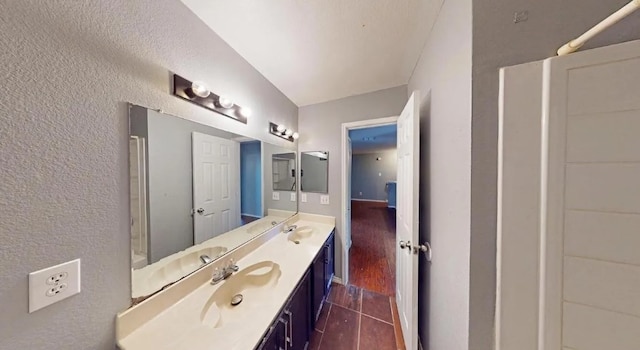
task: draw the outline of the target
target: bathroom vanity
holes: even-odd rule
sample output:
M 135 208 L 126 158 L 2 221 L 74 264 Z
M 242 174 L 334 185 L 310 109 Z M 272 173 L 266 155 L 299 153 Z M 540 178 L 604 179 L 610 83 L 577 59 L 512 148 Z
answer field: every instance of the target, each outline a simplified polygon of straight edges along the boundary
M 177 349 L 181 348 L 198 349 L 305 349 L 322 305 L 328 295 L 334 268 L 334 246 L 335 218 L 309 214 L 299 213 L 260 236 L 176 283 L 160 293 L 117 316 L 117 334 L 118 346 L 124 350 L 149 349 Z M 228 263 L 231 258 L 240 268 L 221 283 L 211 284 L 211 276 L 216 268 L 222 268 Z M 291 232 L 283 232 L 283 228 L 297 225 Z M 239 294 L 242 301 L 234 306 L 231 301 L 236 302 Z

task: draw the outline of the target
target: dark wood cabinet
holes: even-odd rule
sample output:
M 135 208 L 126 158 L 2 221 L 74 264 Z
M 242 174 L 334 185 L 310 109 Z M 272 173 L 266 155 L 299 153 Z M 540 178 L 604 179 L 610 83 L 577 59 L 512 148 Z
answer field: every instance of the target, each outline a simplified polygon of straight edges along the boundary
M 278 316 L 265 334 L 261 342 L 255 349 L 262 350 L 306 350 L 309 342 L 312 331 L 323 303 L 328 295 L 334 271 L 334 233 L 332 233 L 291 295 Z

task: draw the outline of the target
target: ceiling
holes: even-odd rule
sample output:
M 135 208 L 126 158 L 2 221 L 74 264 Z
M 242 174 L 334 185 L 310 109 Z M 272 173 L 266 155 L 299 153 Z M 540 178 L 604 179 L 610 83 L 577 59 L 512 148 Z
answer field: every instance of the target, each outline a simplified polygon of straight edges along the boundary
M 389 125 L 352 130 L 348 132 L 352 143 L 352 153 L 357 154 L 366 153 L 370 153 L 393 149 L 397 149 L 397 127 L 395 124 Z
M 435 16 L 433 12 L 440 0 L 325 0 L 321 1 L 291 0 L 258 1 L 182 0 L 187 6 L 235 50 L 297 105 L 303 106 L 406 84 L 420 55 Z

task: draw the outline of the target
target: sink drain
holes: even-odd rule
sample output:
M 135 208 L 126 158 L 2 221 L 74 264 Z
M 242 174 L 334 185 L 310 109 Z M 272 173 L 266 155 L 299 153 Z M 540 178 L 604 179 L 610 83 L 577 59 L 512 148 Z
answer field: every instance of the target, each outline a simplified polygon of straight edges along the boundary
M 297 240 L 292 241 L 296 244 L 300 244 L 300 242 L 301 241 Z
M 233 296 L 231 300 L 231 304 L 232 306 L 236 306 L 240 304 L 243 300 L 243 295 L 241 294 L 237 294 Z

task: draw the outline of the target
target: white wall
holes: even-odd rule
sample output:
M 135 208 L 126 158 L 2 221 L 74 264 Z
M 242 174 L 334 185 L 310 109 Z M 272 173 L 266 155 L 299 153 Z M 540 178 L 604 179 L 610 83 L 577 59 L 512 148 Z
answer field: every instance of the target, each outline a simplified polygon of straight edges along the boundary
M 114 349 L 114 315 L 130 305 L 130 263 L 127 102 L 146 105 L 230 131 L 295 149 L 295 144 L 268 135 L 268 120 L 297 128 L 297 107 L 192 14 L 179 1 L 121 0 L 81 2 L 69 0 L 51 1 L 25 1 L 9 0 L 0 2 L 0 61 L 0 76 L 4 77 L 0 89 L 0 182 L 0 238 L 0 276 L 4 277 L 0 289 L 0 338 L 3 349 L 50 349 L 52 344 L 65 349 Z M 32 314 L 28 314 L 27 273 L 75 258 L 82 258 L 82 293 Z M 214 91 L 234 96 L 238 103 L 252 107 L 254 115 L 246 126 L 170 95 L 170 71 L 208 82 Z
M 407 102 L 406 85 L 318 104 L 300 107 L 298 128 L 300 135 L 298 142 L 299 152 L 312 151 L 329 151 L 329 189 L 330 205 L 320 205 L 320 194 L 307 193 L 308 203 L 299 203 L 299 211 L 335 216 L 336 220 L 337 234 L 340 239 L 336 239 L 336 275 L 341 278 L 342 272 L 342 234 L 340 230 L 342 222 L 341 200 L 342 196 L 341 181 L 341 123 L 394 116 L 398 116 Z
M 493 343 L 493 325 L 495 301 L 496 212 L 497 194 L 498 90 L 499 85 L 498 70 L 502 67 L 543 59 L 554 55 L 558 47 L 577 36 L 628 2 L 628 0 L 560 0 L 484 0 L 473 3 L 473 104 L 472 185 L 471 238 L 470 350 L 486 350 L 491 348 Z M 616 25 L 587 44 L 584 49 L 640 38 L 640 13 L 636 13 Z M 529 13 L 527 21 L 515 24 L 513 18 L 515 12 L 525 10 Z
M 470 211 L 471 129 L 471 48 L 472 44 L 471 19 L 471 0 L 457 1 L 446 0 L 442 6 L 408 86 L 408 92 L 417 89 L 422 93 L 421 118 L 420 241 L 430 240 L 433 250 L 433 261 L 429 265 L 422 255 L 420 259 L 419 296 L 419 332 L 424 348 L 432 350 L 460 350 L 468 348 Z

